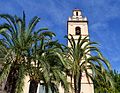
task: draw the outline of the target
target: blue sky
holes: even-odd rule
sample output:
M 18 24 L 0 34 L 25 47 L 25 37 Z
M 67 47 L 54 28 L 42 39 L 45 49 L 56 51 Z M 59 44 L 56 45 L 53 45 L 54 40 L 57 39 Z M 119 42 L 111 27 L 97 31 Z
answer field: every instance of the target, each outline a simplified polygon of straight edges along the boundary
M 73 9 L 78 8 L 81 10 L 82 10 L 83 15 L 87 17 L 89 22 L 89 31 L 91 40 L 99 43 L 99 47 L 103 54 L 110 62 L 112 64 L 112 68 L 115 69 L 120 72 L 120 0 L 0 0 L 0 13 L 6 13 L 14 15 L 22 16 L 22 11 L 24 10 L 26 14 L 28 20 L 29 20 L 34 16 L 38 16 L 41 18 L 41 22 L 39 24 L 40 27 L 47 27 L 57 35 L 57 39 L 62 43 L 66 44 L 68 42 L 63 38 L 67 33 L 67 23 L 68 17 L 72 15 L 72 11 Z

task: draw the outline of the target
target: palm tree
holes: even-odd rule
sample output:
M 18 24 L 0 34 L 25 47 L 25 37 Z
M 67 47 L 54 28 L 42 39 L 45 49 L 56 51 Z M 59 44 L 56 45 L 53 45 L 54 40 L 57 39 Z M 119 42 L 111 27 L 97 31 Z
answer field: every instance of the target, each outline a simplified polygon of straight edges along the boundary
M 0 35 L 3 37 L 0 39 L 0 43 L 1 51 L 4 51 L 1 49 L 4 49 L 6 54 L 5 54 L 6 56 L 4 57 L 5 61 L 4 62 L 4 66 L 0 74 L 0 82 L 2 82 L 6 77 L 7 79 L 6 86 L 5 88 L 7 92 L 8 93 L 21 93 L 23 89 L 22 88 L 22 87 L 24 84 L 23 80 L 24 78 L 28 73 L 28 66 L 30 66 L 32 62 L 31 58 L 30 57 L 31 54 L 33 49 L 32 49 L 35 44 L 36 40 L 35 34 L 40 32 L 43 37 L 42 31 L 47 30 L 47 28 L 46 28 L 35 30 L 35 28 L 38 23 L 40 19 L 40 18 L 36 16 L 29 22 L 28 26 L 26 26 L 26 19 L 25 14 L 23 11 L 23 16 L 24 17 L 20 18 L 16 16 L 12 16 L 8 14 L 0 14 L 1 19 L 4 19 L 5 21 L 4 23 L 0 25 Z M 44 35 L 47 35 L 47 32 L 44 32 Z M 50 33 L 49 31 L 48 33 Z
M 53 50 L 51 52 L 51 50 L 47 53 L 45 55 L 45 62 L 48 63 L 49 66 L 48 67 L 50 68 L 46 69 L 47 70 L 43 73 L 49 77 L 47 80 L 46 78 L 44 82 L 45 86 L 44 84 L 46 91 L 45 89 L 46 93 L 50 92 L 47 90 L 51 89 L 52 93 L 59 93 L 59 88 L 60 84 L 64 89 L 66 91 L 67 91 L 69 90 L 68 85 L 67 78 L 65 74 L 64 75 L 64 71 L 67 66 L 67 65 L 63 59 L 64 59 L 63 51 L 60 49 L 58 48 L 60 47 L 53 46 Z M 48 73 L 45 73 L 46 72 Z
M 110 70 L 110 65 L 108 61 L 104 58 L 99 50 L 96 46 L 93 46 L 93 44 L 98 44 L 95 42 L 91 42 L 88 38 L 88 36 L 87 36 L 84 38 L 80 36 L 79 37 L 76 43 L 75 40 L 71 34 L 70 37 L 65 36 L 67 37 L 65 38 L 67 38 L 69 42 L 71 47 L 67 48 L 69 49 L 69 51 L 66 58 L 67 58 L 68 61 L 71 65 L 68 70 L 69 74 L 67 75 L 71 76 L 71 83 L 73 83 L 74 83 L 74 92 L 76 93 L 80 93 L 81 89 L 81 83 L 82 73 L 85 73 L 86 75 L 86 77 L 89 83 L 90 83 L 90 80 L 94 80 L 94 77 L 99 74 L 102 74 L 103 73 L 105 69 L 104 65 L 106 65 L 109 70 Z M 102 69 L 101 73 L 98 73 L 99 68 L 98 70 L 96 67 L 96 65 Z M 74 81 L 72 82 L 72 78 Z
M 116 93 L 120 93 L 120 73 L 118 71 L 114 70 L 110 73 L 110 74 L 114 82 L 115 92 Z
M 110 73 L 110 74 L 112 77 L 114 81 L 115 85 L 115 91 L 116 93 L 120 93 L 120 73 L 117 71 L 115 70 Z
M 33 61 L 35 65 L 35 66 L 30 67 L 32 68 L 32 71 L 30 71 L 30 75 L 31 81 L 30 87 L 33 87 L 32 88 L 32 89 L 30 88 L 29 92 L 30 93 L 36 93 L 37 88 L 38 86 L 38 82 L 42 87 L 43 85 L 45 93 L 49 93 L 51 89 L 52 93 L 58 93 L 59 91 L 58 86 L 59 88 L 60 82 L 66 91 L 68 88 L 67 80 L 64 73 L 63 68 L 66 66 L 64 62 L 66 62 L 63 59 L 63 54 L 62 56 L 63 50 L 61 44 L 60 44 L 56 41 L 52 41 L 51 38 L 46 40 L 45 38 L 40 39 L 38 38 L 39 39 L 35 41 L 37 41 L 33 51 L 35 53 L 33 53 L 34 55 L 32 56 L 34 61 Z
M 112 73 L 110 71 L 106 70 L 105 69 L 104 73 L 100 72 L 102 71 L 100 67 L 97 66 L 97 69 L 99 69 L 99 73 L 102 73 L 102 76 L 101 74 L 97 74 L 94 79 L 93 81 L 94 85 L 95 93 L 118 93 L 117 91 L 115 92 L 114 79 L 113 81 Z

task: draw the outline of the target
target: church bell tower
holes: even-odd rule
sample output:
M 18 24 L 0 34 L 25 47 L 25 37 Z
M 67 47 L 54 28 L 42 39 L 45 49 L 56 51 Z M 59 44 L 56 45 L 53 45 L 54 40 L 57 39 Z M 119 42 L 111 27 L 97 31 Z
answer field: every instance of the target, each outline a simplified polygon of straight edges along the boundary
M 68 34 L 69 36 L 69 34 L 73 35 L 74 39 L 76 39 L 77 40 L 80 34 L 83 38 L 84 37 L 88 35 L 88 23 L 87 18 L 82 16 L 82 12 L 78 9 L 74 9 L 72 13 L 72 14 L 71 18 L 70 16 L 67 22 Z M 69 42 L 68 45 L 69 47 Z
M 83 38 L 89 35 L 88 32 L 88 23 L 87 18 L 83 16 L 81 10 L 77 9 L 74 9 L 72 13 L 72 16 L 70 16 L 67 22 L 68 38 L 70 33 L 72 35 L 73 35 L 74 40 L 75 38 L 76 43 L 78 39 L 81 34 L 81 38 Z M 92 81 L 90 81 L 90 84 L 88 81 L 85 74 L 83 73 L 82 72 L 83 75 L 81 81 L 81 92 L 79 93 L 94 93 L 94 89 Z M 70 47 L 70 43 L 68 41 L 68 47 Z

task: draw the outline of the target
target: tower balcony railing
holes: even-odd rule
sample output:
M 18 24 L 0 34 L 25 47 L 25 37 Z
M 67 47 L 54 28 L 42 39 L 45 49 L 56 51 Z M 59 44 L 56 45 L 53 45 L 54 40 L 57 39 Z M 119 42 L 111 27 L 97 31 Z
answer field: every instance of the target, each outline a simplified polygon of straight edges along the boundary
M 72 16 L 74 17 L 69 17 L 69 19 L 67 20 L 72 21 L 87 21 L 87 18 L 85 17 L 79 16 L 81 17 L 76 17 Z

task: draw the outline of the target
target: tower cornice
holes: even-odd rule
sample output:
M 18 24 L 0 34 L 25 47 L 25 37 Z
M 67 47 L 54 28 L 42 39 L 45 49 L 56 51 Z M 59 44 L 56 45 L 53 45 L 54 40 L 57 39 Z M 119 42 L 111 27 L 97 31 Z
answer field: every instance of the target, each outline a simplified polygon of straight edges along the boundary
M 76 23 L 81 22 L 87 22 L 88 24 L 88 21 L 84 21 L 80 20 L 81 21 L 66 21 L 69 22 L 76 22 L 74 23 L 78 22 Z

